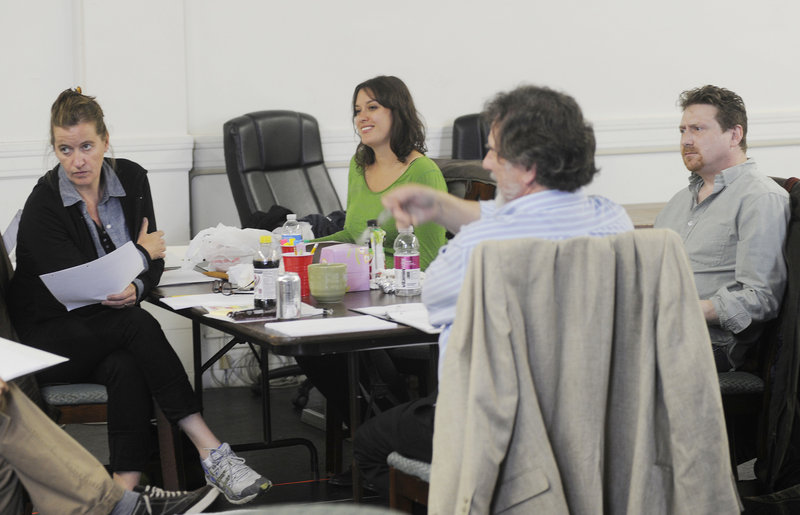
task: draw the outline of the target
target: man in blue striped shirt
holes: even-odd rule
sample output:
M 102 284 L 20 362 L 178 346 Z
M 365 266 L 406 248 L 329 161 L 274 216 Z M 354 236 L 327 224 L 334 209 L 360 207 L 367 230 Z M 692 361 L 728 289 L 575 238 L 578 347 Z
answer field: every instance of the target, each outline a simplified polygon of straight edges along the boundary
M 432 324 L 444 327 L 439 339 L 440 367 L 443 359 L 456 309 L 456 302 L 473 248 L 482 241 L 530 237 L 550 239 L 563 239 L 580 236 L 604 236 L 632 230 L 632 222 L 622 207 L 602 197 L 585 196 L 576 190 L 590 183 L 597 171 L 594 161 L 595 141 L 592 127 L 584 119 L 580 108 L 572 97 L 543 87 L 524 86 L 498 96 L 488 104 L 483 114 L 491 126 L 483 167 L 490 170 L 498 183 L 495 201 L 481 202 L 467 201 L 423 186 L 411 185 L 397 188 L 383 197 L 384 206 L 392 212 L 399 228 L 434 220 L 456 235 L 439 253 L 427 270 L 422 295 Z M 354 454 L 365 477 L 382 493 L 388 492 L 388 470 L 385 457 L 393 450 L 412 458 L 430 462 L 432 451 L 433 417 L 435 409 L 435 395 L 396 407 L 365 423 L 356 434 Z

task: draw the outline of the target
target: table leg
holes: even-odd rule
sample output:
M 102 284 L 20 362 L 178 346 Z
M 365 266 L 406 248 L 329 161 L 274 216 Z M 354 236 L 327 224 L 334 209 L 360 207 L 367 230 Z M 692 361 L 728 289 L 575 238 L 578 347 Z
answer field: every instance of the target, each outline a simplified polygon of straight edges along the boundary
M 326 400 L 326 414 L 325 418 L 326 426 L 326 472 L 336 475 L 342 471 L 342 462 L 343 458 L 342 445 L 344 437 L 342 429 L 342 417 L 340 412 L 331 403 Z
M 202 345 L 200 324 L 196 321 L 192 320 L 192 327 L 193 351 L 194 383 L 194 389 L 202 407 L 203 386 L 202 377 L 203 371 L 202 354 L 201 349 Z
M 350 420 L 351 437 L 354 441 L 355 434 L 359 424 L 361 415 L 360 410 L 359 368 L 358 363 L 358 353 L 350 351 L 347 355 L 349 386 Z M 354 457 L 352 460 L 352 483 L 353 501 L 358 503 L 361 502 L 362 492 L 360 480 L 360 472 Z

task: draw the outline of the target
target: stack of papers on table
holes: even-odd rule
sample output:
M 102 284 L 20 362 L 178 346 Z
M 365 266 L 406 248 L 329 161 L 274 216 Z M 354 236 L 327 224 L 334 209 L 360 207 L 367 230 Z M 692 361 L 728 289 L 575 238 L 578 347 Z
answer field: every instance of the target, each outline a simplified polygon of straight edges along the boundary
M 265 324 L 265 328 L 279 332 L 288 336 L 297 337 L 341 333 L 397 329 L 397 324 L 373 317 L 364 315 L 365 316 L 357 316 L 330 318 L 320 318 L 311 320 L 305 319 L 269 323 Z
M 393 321 L 413 327 L 429 334 L 437 334 L 442 331 L 442 327 L 435 327 L 430 324 L 427 309 L 423 303 L 405 303 L 398 304 L 360 308 L 352 308 L 352 310 L 358 312 Z
M 5 381 L 9 381 L 23 375 L 35 372 L 69 360 L 67 358 L 60 356 L 2 338 L 0 338 L 0 377 Z
M 251 309 L 254 307 L 253 298 L 253 292 L 230 295 L 224 295 L 221 293 L 214 293 L 191 295 L 181 295 L 169 297 L 162 297 L 160 301 L 174 310 L 178 310 L 193 307 L 202 307 L 207 309 L 221 307 L 231 307 L 237 309 Z
M 164 286 L 210 282 L 215 280 L 215 277 L 210 277 L 200 272 L 194 270 L 178 269 L 171 270 L 167 270 L 163 272 L 158 286 Z

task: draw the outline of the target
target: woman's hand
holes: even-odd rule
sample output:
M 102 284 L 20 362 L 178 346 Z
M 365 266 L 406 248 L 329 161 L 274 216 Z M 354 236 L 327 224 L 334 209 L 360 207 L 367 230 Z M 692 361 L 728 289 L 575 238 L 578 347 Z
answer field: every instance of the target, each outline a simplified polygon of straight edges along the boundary
M 166 249 L 164 238 L 164 232 L 159 230 L 151 233 L 147 233 L 149 224 L 148 220 L 145 216 L 137 241 L 137 244 L 143 247 L 148 253 L 151 260 L 159 259 L 165 257 Z
M 121 293 L 109 295 L 106 300 L 102 302 L 103 305 L 118 309 L 133 306 L 137 302 L 136 293 L 136 288 L 131 282 Z

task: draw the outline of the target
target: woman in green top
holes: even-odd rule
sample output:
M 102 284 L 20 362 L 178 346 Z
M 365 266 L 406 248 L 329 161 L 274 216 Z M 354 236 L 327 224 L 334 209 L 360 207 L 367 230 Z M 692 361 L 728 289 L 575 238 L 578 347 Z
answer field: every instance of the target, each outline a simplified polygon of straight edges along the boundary
M 361 140 L 350 163 L 348 179 L 348 191 L 345 222 L 343 230 L 314 241 L 335 241 L 355 243 L 364 233 L 368 219 L 376 219 L 383 209 L 380 199 L 383 194 L 399 185 L 410 183 L 423 184 L 446 192 L 447 188 L 442 173 L 434 162 L 425 156 L 425 131 L 407 86 L 398 78 L 393 76 L 379 76 L 356 85 L 353 96 L 353 121 L 355 129 Z M 423 271 L 435 257 L 439 249 L 445 242 L 445 228 L 429 222 L 414 229 L 420 245 L 420 264 Z M 392 218 L 381 226 L 386 232 L 385 244 L 386 268 L 394 268 L 393 257 L 393 243 L 398 233 L 395 223 Z

